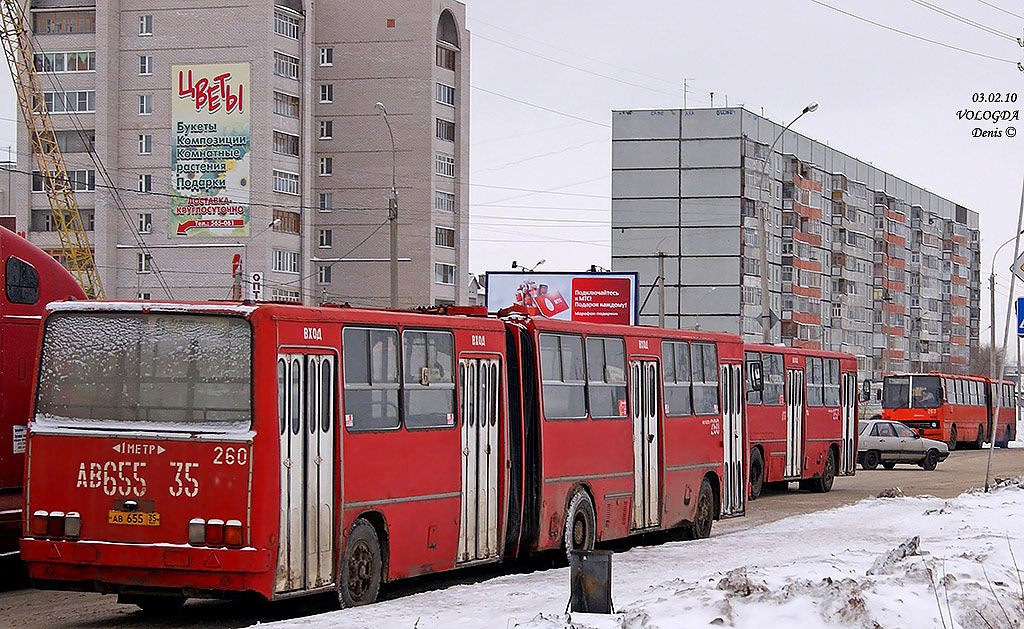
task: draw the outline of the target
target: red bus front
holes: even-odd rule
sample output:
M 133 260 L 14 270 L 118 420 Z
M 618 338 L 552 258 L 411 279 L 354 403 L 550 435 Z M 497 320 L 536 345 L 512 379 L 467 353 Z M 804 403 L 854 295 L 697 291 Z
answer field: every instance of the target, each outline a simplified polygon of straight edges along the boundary
M 271 366 L 265 383 L 253 378 L 253 332 L 244 307 L 213 308 L 211 312 L 189 312 L 183 306 L 62 304 L 47 319 L 41 350 L 34 417 L 29 426 L 25 518 L 21 552 L 36 585 L 46 588 L 116 592 L 140 604 L 177 603 L 189 596 L 272 594 L 276 519 L 254 511 L 270 500 L 253 500 L 254 486 L 269 494 L 276 488 L 276 461 L 259 461 L 260 457 L 272 457 L 276 449 L 256 447 L 253 391 L 275 392 Z

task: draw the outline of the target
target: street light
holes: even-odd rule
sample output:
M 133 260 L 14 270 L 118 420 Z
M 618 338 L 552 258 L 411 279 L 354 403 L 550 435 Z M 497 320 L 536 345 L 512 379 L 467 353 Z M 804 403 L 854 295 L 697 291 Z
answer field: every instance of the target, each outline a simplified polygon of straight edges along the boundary
M 721 286 L 713 286 L 703 294 L 697 302 L 696 307 L 696 320 L 695 329 L 700 331 L 700 324 L 701 306 L 703 301 L 711 294 Z
M 390 300 L 392 308 L 398 308 L 398 200 L 396 184 L 396 151 L 394 137 L 385 106 L 380 102 L 376 102 L 374 106 L 378 114 L 383 118 L 388 130 L 391 144 L 392 162 L 392 180 L 389 195 L 389 207 L 388 218 L 390 229 Z
M 535 269 L 546 262 L 546 259 L 542 259 L 537 262 L 531 267 L 528 267 L 523 265 L 519 265 L 517 261 L 513 260 L 511 266 L 513 268 L 520 268 L 524 272 L 534 272 Z
M 766 201 L 762 206 L 762 210 L 759 218 L 758 227 L 761 253 L 760 260 L 760 279 L 762 299 L 762 312 L 761 319 L 763 334 L 763 342 L 767 344 L 771 343 L 770 322 L 770 308 L 771 304 L 768 280 L 768 265 L 767 250 L 769 245 L 767 235 L 767 216 L 769 209 L 769 205 Z M 816 111 L 819 103 L 811 102 L 797 116 L 777 134 L 763 160 L 760 182 L 763 187 L 774 147 L 788 129 L 805 114 Z M 773 199 L 772 188 L 769 184 L 768 188 L 769 200 Z
M 233 274 L 235 274 L 234 283 L 232 290 L 232 298 L 243 299 L 242 290 L 242 274 L 243 273 L 251 275 L 251 271 L 248 264 L 248 247 L 249 241 L 257 238 L 282 222 L 282 218 L 278 217 L 269 222 L 265 227 L 251 234 L 243 241 L 242 273 L 237 274 L 233 267 Z
M 995 260 L 999 253 L 1004 247 L 1017 239 L 1023 232 L 1014 236 L 1002 243 L 994 252 L 990 269 L 990 339 L 990 351 L 989 369 L 990 378 L 995 379 L 995 327 L 994 323 L 995 319 Z M 999 378 L 1001 381 L 1001 373 Z

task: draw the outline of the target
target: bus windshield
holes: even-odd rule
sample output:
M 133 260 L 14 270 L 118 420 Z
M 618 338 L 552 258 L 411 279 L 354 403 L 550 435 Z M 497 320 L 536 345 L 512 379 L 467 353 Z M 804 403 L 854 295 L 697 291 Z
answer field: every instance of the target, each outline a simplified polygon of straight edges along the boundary
M 249 429 L 251 413 L 251 329 L 249 323 L 241 317 L 120 311 L 116 312 L 57 312 L 47 319 L 40 360 L 36 410 L 36 421 L 53 420 L 63 424 L 101 423 L 106 427 L 131 423 L 130 428 L 221 432 L 230 429 Z
M 914 375 L 912 376 L 888 376 L 884 378 L 883 399 L 883 408 L 889 409 L 912 408 L 938 408 L 942 402 L 942 392 L 940 378 L 936 376 L 924 375 Z

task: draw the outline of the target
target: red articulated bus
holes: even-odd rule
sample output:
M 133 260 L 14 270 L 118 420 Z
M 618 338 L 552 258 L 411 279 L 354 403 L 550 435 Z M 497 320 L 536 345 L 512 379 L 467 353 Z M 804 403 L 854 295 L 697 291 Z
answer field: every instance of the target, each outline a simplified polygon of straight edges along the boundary
M 994 433 L 998 447 L 1007 447 L 1009 442 L 1015 439 L 1016 425 L 1016 403 L 1013 383 L 1007 380 L 1001 383 L 1002 395 L 998 417 L 994 417 L 996 404 L 997 383 L 983 376 L 962 376 L 931 372 L 886 375 L 883 380 L 883 419 L 899 421 L 919 431 L 923 436 L 946 442 L 951 451 L 959 447 L 980 448 Z
M 760 363 L 763 376 L 763 390 L 747 390 L 746 401 L 748 423 L 750 498 L 757 498 L 765 482 L 799 481 L 801 488 L 819 492 L 830 492 L 835 475 L 854 475 L 857 458 L 857 367 L 855 355 L 779 346 L 748 344 L 745 348 L 746 363 Z
M 706 537 L 715 518 L 743 514 L 746 494 L 742 346 L 739 337 L 722 334 L 480 316 L 279 305 L 94 302 L 57 305 L 45 321 L 33 420 L 29 428 L 25 528 L 20 550 L 38 587 L 119 593 L 119 600 L 158 610 L 178 605 L 187 598 L 255 595 L 267 600 L 334 590 L 344 606 L 375 601 L 381 582 L 556 549 L 592 548 L 596 541 L 676 527 L 695 537 Z
M 46 305 L 53 301 L 68 299 L 85 299 L 85 294 L 73 277 L 64 267 L 45 252 L 10 230 L 0 227 L 0 258 L 4 289 L 0 295 L 0 434 L 0 555 L 17 553 L 22 521 L 25 433 L 31 409 L 31 393 L 41 323 Z

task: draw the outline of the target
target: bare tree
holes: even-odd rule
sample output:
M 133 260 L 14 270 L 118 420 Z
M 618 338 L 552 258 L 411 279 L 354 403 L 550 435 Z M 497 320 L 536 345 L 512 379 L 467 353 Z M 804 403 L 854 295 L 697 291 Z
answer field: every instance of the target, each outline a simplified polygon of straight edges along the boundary
M 981 344 L 971 353 L 971 357 L 969 365 L 968 375 L 980 375 L 989 376 L 991 348 L 988 344 Z M 995 370 L 998 371 L 1003 363 L 1005 357 L 1005 353 L 1002 348 L 997 348 L 995 354 L 994 360 Z

